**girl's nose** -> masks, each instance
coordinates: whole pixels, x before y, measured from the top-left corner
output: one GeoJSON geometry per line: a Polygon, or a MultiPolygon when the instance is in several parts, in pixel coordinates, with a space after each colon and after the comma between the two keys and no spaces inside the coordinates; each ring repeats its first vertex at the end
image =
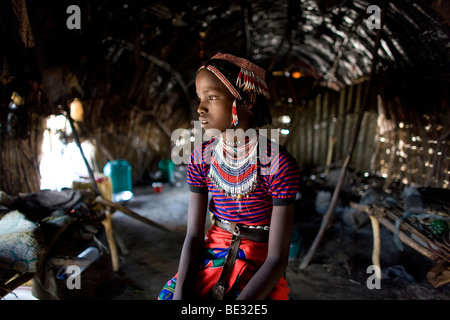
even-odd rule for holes
{"type": "Polygon", "coordinates": [[[203,105],[201,101],[200,101],[198,106],[197,108],[197,112],[198,114],[202,114],[207,113],[207,108],[203,105]]]}

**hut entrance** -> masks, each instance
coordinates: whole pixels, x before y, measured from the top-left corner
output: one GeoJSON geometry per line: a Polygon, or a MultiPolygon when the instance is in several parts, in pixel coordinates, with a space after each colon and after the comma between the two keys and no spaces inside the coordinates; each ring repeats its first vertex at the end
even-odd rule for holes
{"type": "MultiPolygon", "coordinates": [[[[61,115],[53,116],[47,118],[47,128],[44,132],[42,147],[42,157],[40,163],[41,185],[41,189],[60,190],[65,187],[69,188],[72,186],[72,182],[81,176],[88,176],[87,170],[80,153],[79,149],[74,141],[70,138],[71,134],[71,129],[65,116],[61,115]]],[[[88,159],[92,159],[92,155],[94,151],[94,146],[87,140],[82,142],[82,147],[84,152],[88,159]]],[[[92,167],[94,162],[90,161],[92,167]]]]}

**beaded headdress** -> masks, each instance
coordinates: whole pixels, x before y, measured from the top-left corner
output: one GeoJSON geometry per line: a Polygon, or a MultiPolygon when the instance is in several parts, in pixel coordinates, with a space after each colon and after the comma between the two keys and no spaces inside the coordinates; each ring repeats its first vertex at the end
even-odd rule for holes
{"type": "Polygon", "coordinates": [[[231,82],[218,68],[213,65],[209,64],[203,66],[199,69],[205,68],[213,73],[228,89],[235,99],[233,104],[232,113],[232,124],[237,126],[238,120],[236,106],[236,99],[243,100],[243,99],[239,91],[245,91],[252,92],[263,95],[268,100],[270,96],[265,79],[265,70],[246,59],[237,57],[230,54],[217,53],[210,60],[218,59],[227,61],[235,65],[241,69],[237,77],[234,86],[231,82]]]}

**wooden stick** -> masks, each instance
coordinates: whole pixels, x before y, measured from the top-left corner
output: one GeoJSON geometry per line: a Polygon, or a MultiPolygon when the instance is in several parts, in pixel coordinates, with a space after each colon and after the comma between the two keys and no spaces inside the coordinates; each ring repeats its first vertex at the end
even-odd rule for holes
{"type": "MultiPolygon", "coordinates": [[[[427,178],[426,185],[428,187],[432,186],[433,182],[432,180],[435,173],[436,172],[441,172],[437,170],[438,164],[438,160],[442,159],[440,158],[442,157],[435,156],[433,162],[433,166],[431,170],[430,170],[427,178]]],[[[445,132],[438,138],[436,146],[436,153],[439,151],[443,141],[445,141],[450,135],[450,130],[448,130],[445,132]]]]}
{"type": "Polygon", "coordinates": [[[114,238],[112,227],[112,222],[111,213],[109,209],[106,209],[105,214],[105,219],[101,221],[104,227],[110,251],[112,263],[112,269],[115,273],[119,270],[119,261],[117,249],[116,244],[114,238]]]}
{"type": "Polygon", "coordinates": [[[101,204],[118,210],[140,221],[150,225],[164,231],[171,232],[171,230],[155,222],[136,213],[128,208],[125,207],[117,203],[107,200],[100,196],[98,196],[95,201],[101,204]]]}
{"type": "Polygon", "coordinates": [[[94,173],[92,169],[89,164],[87,159],[82,148],[80,140],[72,118],[70,114],[70,110],[69,110],[67,105],[63,103],[62,107],[60,104],[59,108],[65,112],[63,113],[68,120],[72,130],[76,144],[78,147],[83,160],[87,169],[91,182],[94,192],[96,195],[100,195],[100,190],[99,192],[98,186],[96,182],[94,173]]]}
{"type": "MultiPolygon", "coordinates": [[[[400,240],[404,243],[420,253],[426,257],[433,261],[435,261],[439,258],[424,247],[419,244],[406,235],[403,231],[399,231],[398,234],[400,240]]],[[[379,222],[388,229],[392,232],[395,233],[395,226],[388,219],[384,218],[379,218],[379,222]]]]}
{"type": "Polygon", "coordinates": [[[381,248],[380,233],[379,221],[376,216],[369,214],[369,217],[371,222],[373,234],[373,242],[372,261],[373,265],[377,266],[379,268],[375,268],[375,275],[377,279],[381,279],[382,278],[380,261],[380,252],[381,248]]]}
{"type": "Polygon", "coordinates": [[[117,231],[113,220],[111,220],[111,224],[114,236],[117,246],[122,254],[124,255],[128,255],[129,253],[129,251],[123,239],[117,231]]]}
{"type": "Polygon", "coordinates": [[[16,288],[32,279],[34,277],[35,273],[24,273],[15,278],[4,285],[5,286],[0,287],[0,299],[2,298],[16,289],[16,288]]]}
{"type": "Polygon", "coordinates": [[[372,208],[368,205],[355,203],[356,202],[350,202],[350,207],[351,207],[357,210],[362,211],[367,213],[370,219],[372,228],[373,236],[373,242],[372,261],[373,265],[378,266],[375,270],[375,274],[378,279],[381,279],[382,275],[381,274],[380,253],[381,249],[381,242],[379,222],[378,218],[379,214],[379,210],[372,208]]]}
{"type": "Polygon", "coordinates": [[[442,260],[439,260],[436,265],[429,270],[427,274],[427,278],[430,277],[434,278],[438,276],[442,271],[446,270],[449,266],[449,265],[446,261],[442,260]]]}
{"type": "Polygon", "coordinates": [[[437,250],[434,249],[429,242],[430,241],[426,241],[426,244],[429,250],[440,258],[450,263],[450,259],[446,257],[442,253],[437,250]]]}
{"type": "Polygon", "coordinates": [[[337,140],[338,139],[334,136],[330,136],[329,139],[328,151],[327,155],[326,164],[325,175],[328,175],[330,170],[330,166],[332,161],[334,146],[337,140]]]}
{"type": "Polygon", "coordinates": [[[440,286],[445,284],[450,283],[450,265],[447,261],[441,260],[431,269],[430,269],[426,275],[427,280],[436,288],[440,286]]]}
{"type": "MultiPolygon", "coordinates": [[[[439,252],[435,251],[430,245],[430,242],[436,247],[440,249],[441,251],[443,245],[438,242],[434,240],[429,238],[420,231],[418,230],[408,223],[408,221],[403,221],[400,226],[400,229],[404,230],[411,233],[418,237],[421,241],[427,245],[433,253],[439,255],[439,252]]],[[[399,218],[396,214],[388,210],[385,210],[386,214],[394,221],[399,218]]],[[[443,251],[444,255],[447,252],[443,251]]],[[[443,257],[443,259],[449,259],[444,257],[443,257]]]]}

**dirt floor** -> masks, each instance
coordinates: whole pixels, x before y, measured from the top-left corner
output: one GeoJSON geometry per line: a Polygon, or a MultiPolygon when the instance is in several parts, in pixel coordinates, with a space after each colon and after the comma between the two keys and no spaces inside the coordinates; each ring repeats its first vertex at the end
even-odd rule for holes
{"type": "MultiPolygon", "coordinates": [[[[367,268],[371,265],[372,243],[372,234],[370,224],[356,232],[338,220],[328,229],[313,258],[305,270],[299,270],[300,259],[306,252],[317,234],[323,216],[298,206],[294,229],[301,235],[301,252],[298,257],[291,259],[287,272],[291,300],[448,300],[450,296],[450,284],[435,288],[425,279],[426,272],[435,264],[407,246],[403,251],[398,250],[392,240],[392,233],[382,228],[381,264],[383,272],[383,278],[380,289],[368,289],[367,282],[373,272],[368,273],[367,268]]],[[[121,212],[114,212],[113,217],[114,225],[129,252],[120,253],[120,271],[112,272],[109,254],[104,253],[101,259],[88,268],[82,275],[81,289],[68,292],[67,299],[138,300],[156,300],[161,287],[176,273],[187,220],[188,190],[185,183],[178,183],[177,187],[165,184],[161,193],[154,194],[150,187],[139,187],[134,190],[135,196],[125,203],[127,207],[144,216],[169,228],[173,232],[166,232],[145,224],[121,212]]]]}

